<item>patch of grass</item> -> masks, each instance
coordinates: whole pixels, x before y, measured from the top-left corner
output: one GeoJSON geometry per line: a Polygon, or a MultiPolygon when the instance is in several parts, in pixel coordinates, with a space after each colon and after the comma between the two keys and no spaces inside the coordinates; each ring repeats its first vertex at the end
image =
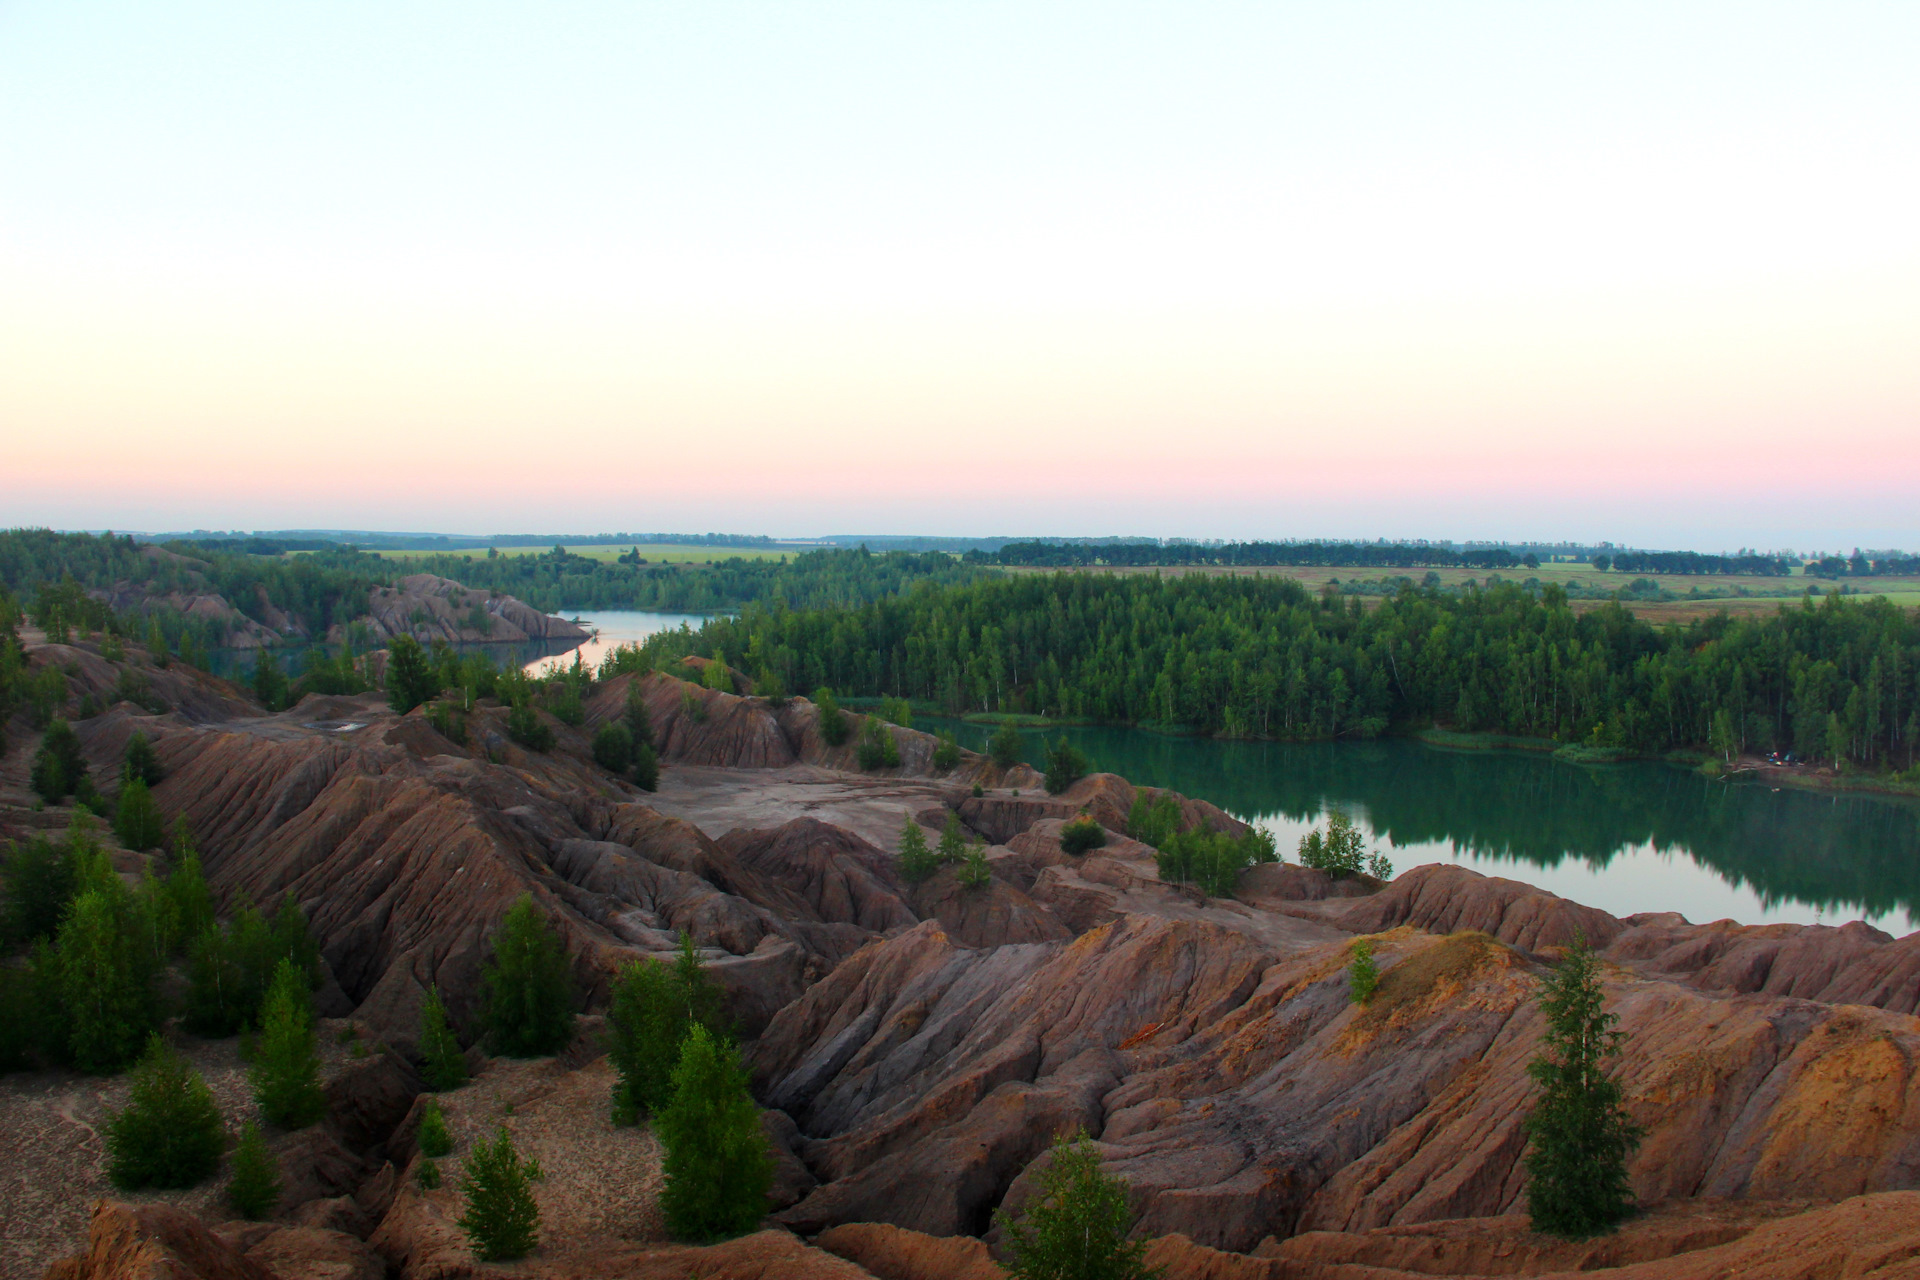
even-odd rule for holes
{"type": "Polygon", "coordinates": [[[1553,752],[1553,759],[1576,764],[1612,764],[1635,758],[1635,753],[1623,748],[1569,744],[1560,747],[1553,752]]]}
{"type": "Polygon", "coordinates": [[[1564,745],[1547,739],[1505,734],[1464,732],[1432,727],[1414,734],[1416,739],[1431,746],[1460,750],[1515,750],[1557,752],[1564,745]]]}
{"type": "Polygon", "coordinates": [[[1397,1010],[1415,1008],[1444,990],[1466,987],[1477,973],[1508,948],[1492,936],[1479,931],[1465,931],[1447,936],[1402,958],[1380,974],[1375,989],[1355,1021],[1355,1031],[1373,1032],[1390,1019],[1397,1010]]]}

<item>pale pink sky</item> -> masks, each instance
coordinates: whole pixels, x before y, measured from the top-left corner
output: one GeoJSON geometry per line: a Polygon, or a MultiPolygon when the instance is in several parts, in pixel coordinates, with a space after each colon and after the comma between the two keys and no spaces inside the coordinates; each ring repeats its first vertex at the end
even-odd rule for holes
{"type": "Polygon", "coordinates": [[[1898,5],[1446,6],[1383,5],[1344,17],[1288,6],[857,5],[509,10],[344,4],[297,15],[238,5],[77,5],[0,9],[0,496],[6,521],[72,527],[632,530],[1582,538],[1672,547],[1920,545],[1920,9],[1898,5]]]}

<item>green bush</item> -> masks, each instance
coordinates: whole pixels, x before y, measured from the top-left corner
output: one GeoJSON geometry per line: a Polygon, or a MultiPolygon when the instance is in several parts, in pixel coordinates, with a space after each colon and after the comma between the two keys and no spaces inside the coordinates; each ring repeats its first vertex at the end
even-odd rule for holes
{"type": "Polygon", "coordinates": [[[851,730],[845,714],[840,707],[831,688],[823,687],[815,691],[813,700],[818,712],[818,729],[823,742],[830,747],[838,747],[846,741],[851,730]]]}
{"type": "Polygon", "coordinates": [[[735,683],[730,669],[723,654],[717,652],[705,667],[702,673],[702,683],[707,689],[730,694],[735,692],[735,683]]]}
{"type": "Polygon", "coordinates": [[[130,737],[124,750],[123,763],[123,775],[130,778],[138,778],[150,788],[162,779],[163,773],[151,743],[143,732],[136,731],[130,737]]]}
{"type": "Polygon", "coordinates": [[[545,723],[530,703],[522,702],[514,705],[509,712],[507,719],[507,734],[512,741],[529,750],[542,753],[551,752],[555,741],[555,734],[551,727],[545,723]]]}
{"type": "Polygon", "coordinates": [[[976,843],[970,843],[960,859],[956,878],[963,888],[976,891],[986,889],[992,883],[991,867],[982,847],[976,843]]]}
{"type": "Polygon", "coordinates": [[[420,1044],[423,1081],[428,1089],[435,1092],[443,1092],[459,1088],[468,1081],[467,1064],[457,1039],[449,1024],[444,1005],[435,985],[428,988],[422,1003],[420,1044]]]}
{"type": "Polygon", "coordinates": [[[141,946],[140,934],[132,918],[131,897],[115,877],[100,887],[84,888],[86,877],[82,872],[82,890],[75,898],[60,929],[54,953],[65,1026],[65,1054],[74,1067],[89,1073],[116,1073],[138,1059],[157,1020],[152,964],[141,946]]]}
{"type": "Polygon", "coordinates": [[[748,1091],[746,1078],[731,1047],[716,1039],[705,1027],[695,1025],[684,1040],[673,1075],[671,1100],[657,1118],[656,1130],[665,1150],[661,1203],[669,1232],[677,1238],[694,1241],[718,1240],[752,1231],[766,1212],[772,1165],[758,1107],[748,1091]]]}
{"type": "Polygon", "coordinates": [[[1020,763],[1023,750],[1023,739],[1018,729],[1012,723],[1003,723],[990,738],[989,755],[993,762],[1002,768],[1009,768],[1020,763]]]}
{"type": "Polygon", "coordinates": [[[1048,749],[1045,786],[1049,794],[1059,794],[1067,790],[1090,771],[1091,766],[1086,756],[1063,735],[1048,749]]]}
{"type": "Polygon", "coordinates": [[[439,693],[441,687],[437,673],[427,654],[417,640],[407,635],[398,635],[389,641],[384,683],[392,709],[403,716],[439,693]]]}
{"type": "Polygon", "coordinates": [[[654,745],[654,736],[641,677],[635,676],[629,682],[626,691],[624,720],[634,748],[654,745]]]}
{"type": "Polygon", "coordinates": [[[165,835],[163,822],[146,782],[139,776],[131,776],[124,781],[117,800],[114,828],[122,844],[129,849],[139,851],[155,848],[161,844],[165,835]]]}
{"type": "Polygon", "coordinates": [[[227,1191],[228,1204],[241,1218],[258,1221],[270,1215],[280,1198],[281,1190],[276,1161],[256,1124],[250,1121],[243,1126],[241,1137],[232,1158],[232,1172],[227,1191]]]}
{"type": "Polygon", "coordinates": [[[424,1104],[416,1135],[416,1144],[422,1155],[431,1159],[445,1156],[453,1150],[453,1143],[445,1123],[445,1118],[436,1100],[428,1099],[424,1104]]]}
{"type": "Polygon", "coordinates": [[[548,699],[547,709],[556,719],[570,727],[578,728],[584,721],[585,711],[581,695],[572,685],[563,683],[559,692],[548,699]]]}
{"type": "Polygon", "coordinates": [[[1299,841],[1298,854],[1301,864],[1311,869],[1320,870],[1335,878],[1346,878],[1359,874],[1365,866],[1364,837],[1346,813],[1336,810],[1329,814],[1325,832],[1313,831],[1299,841]]]}
{"type": "Polygon", "coordinates": [[[35,1047],[42,1041],[36,986],[31,969],[0,964],[0,1073],[26,1069],[33,1065],[35,1047]]]}
{"type": "Polygon", "coordinates": [[[936,873],[942,861],[929,846],[924,831],[910,815],[906,820],[902,831],[898,861],[901,877],[909,883],[922,883],[936,873]]]}
{"type": "Polygon", "coordinates": [[[634,745],[630,731],[625,724],[618,721],[611,721],[598,728],[592,743],[592,752],[595,762],[602,768],[612,773],[619,774],[625,773],[632,763],[634,745]]]}
{"type": "Polygon", "coordinates": [[[1364,1005],[1369,1003],[1377,988],[1379,979],[1379,970],[1374,955],[1374,942],[1363,938],[1353,943],[1348,970],[1350,999],[1352,1003],[1364,1005]]]}
{"type": "Polygon", "coordinates": [[[1070,855],[1078,856],[1106,845],[1106,834],[1104,828],[1089,816],[1084,814],[1065,824],[1060,828],[1060,840],[1063,851],[1070,855]]]}
{"type": "Polygon", "coordinates": [[[880,718],[869,716],[857,752],[859,767],[864,771],[875,771],[899,766],[900,758],[897,743],[892,733],[880,718]]]}
{"type": "Polygon", "coordinates": [[[1622,1087],[1607,1069],[1607,1060],[1620,1056],[1625,1035],[1615,1029],[1619,1017],[1605,1011],[1597,957],[1578,937],[1541,988],[1539,1000],[1546,1024],[1538,1053],[1526,1070],[1542,1091],[1524,1125],[1531,1142],[1526,1158],[1528,1209],[1535,1230],[1579,1239],[1612,1230],[1632,1209],[1633,1200],[1625,1165],[1644,1133],[1627,1115],[1622,1087]]]}
{"type": "Polygon", "coordinates": [[[430,1191],[438,1188],[442,1181],[440,1169],[433,1159],[421,1159],[416,1174],[417,1183],[422,1190],[430,1191]]]}
{"type": "Polygon", "coordinates": [[[326,1112],[327,1100],[319,1082],[319,1064],[311,1006],[310,979],[289,959],[280,960],[261,1011],[261,1028],[249,1075],[262,1114],[268,1122],[291,1131],[317,1122],[326,1112]]]}
{"type": "Polygon", "coordinates": [[[634,1125],[642,1115],[658,1115],[671,1099],[673,1074],[683,1042],[694,1026],[701,1026],[716,1038],[725,1038],[724,994],[704,969],[691,937],[683,932],[679,955],[672,965],[644,959],[627,963],[613,989],[607,1020],[606,1048],[617,1077],[612,1099],[612,1114],[615,1125],[634,1125]]]}
{"type": "Polygon", "coordinates": [[[636,746],[630,775],[635,785],[644,791],[651,792],[658,791],[659,763],[654,747],[647,743],[641,743],[636,746]]]}
{"type": "Polygon", "coordinates": [[[931,765],[935,772],[949,772],[958,766],[960,759],[960,749],[952,734],[944,732],[938,735],[937,744],[932,754],[931,765]]]}
{"type": "Polygon", "coordinates": [[[492,942],[491,953],[483,969],[481,1021],[491,1052],[513,1057],[534,1057],[555,1053],[571,1039],[575,1014],[573,984],[568,959],[558,937],[530,894],[522,894],[508,910],[492,942]]]}
{"type": "Polygon", "coordinates": [[[941,865],[957,864],[966,854],[968,843],[964,828],[956,812],[948,810],[936,851],[937,859],[941,865]]]}
{"type": "Polygon", "coordinates": [[[127,1106],[108,1120],[105,1135],[111,1181],[122,1190],[188,1188],[210,1176],[217,1167],[226,1140],[221,1119],[210,1090],[200,1076],[155,1033],[150,1035],[133,1076],[127,1106]]]}
{"type": "Polygon", "coordinates": [[[69,845],[57,845],[47,836],[37,834],[22,844],[9,844],[0,865],[0,884],[5,894],[5,941],[10,949],[25,947],[57,933],[62,916],[75,891],[75,868],[69,845]]]}
{"type": "Polygon", "coordinates": [[[903,698],[889,696],[882,699],[879,706],[878,714],[882,719],[904,728],[912,728],[912,713],[911,704],[903,698]]]}
{"type": "Polygon", "coordinates": [[[81,783],[90,781],[76,734],[65,719],[56,717],[51,720],[30,765],[30,785],[46,804],[56,804],[81,788],[81,783]]]}
{"type": "Polygon", "coordinates": [[[1208,896],[1225,898],[1234,895],[1240,873],[1252,865],[1276,860],[1271,834],[1257,829],[1239,838],[1200,827],[1168,837],[1157,851],[1156,862],[1161,877],[1164,881],[1195,884],[1208,896]]]}
{"type": "Polygon", "coordinates": [[[539,1214],[530,1186],[544,1176],[536,1159],[522,1161],[504,1124],[492,1143],[480,1138],[463,1164],[462,1190],[468,1203],[458,1222],[476,1255],[483,1261],[502,1261],[521,1258],[538,1244],[539,1214]]]}
{"type": "Polygon", "coordinates": [[[279,662],[269,650],[264,647],[257,651],[251,681],[251,688],[256,700],[269,712],[278,712],[287,706],[288,679],[279,662]]]}
{"type": "Polygon", "coordinates": [[[1181,831],[1182,819],[1178,804],[1171,796],[1164,796],[1157,802],[1151,801],[1144,790],[1136,789],[1129,814],[1127,832],[1129,837],[1158,849],[1169,839],[1181,831]]]}
{"type": "Polygon", "coordinates": [[[1071,1139],[1056,1136],[1047,1165],[1039,1172],[1033,1194],[1018,1222],[999,1209],[994,1219],[1005,1227],[1005,1246],[1012,1260],[1008,1275],[1015,1280],[1150,1280],[1160,1272],[1145,1265],[1146,1240],[1129,1239],[1136,1218],[1129,1205],[1127,1183],[1104,1172],[1097,1148],[1080,1132],[1071,1139]]]}
{"type": "Polygon", "coordinates": [[[778,672],[766,665],[762,665],[757,670],[753,680],[753,695],[763,698],[771,705],[777,708],[783,706],[787,699],[786,687],[778,672]]]}
{"type": "Polygon", "coordinates": [[[425,703],[425,715],[428,721],[440,735],[456,745],[465,745],[469,738],[467,718],[460,708],[447,701],[437,700],[425,703]]]}

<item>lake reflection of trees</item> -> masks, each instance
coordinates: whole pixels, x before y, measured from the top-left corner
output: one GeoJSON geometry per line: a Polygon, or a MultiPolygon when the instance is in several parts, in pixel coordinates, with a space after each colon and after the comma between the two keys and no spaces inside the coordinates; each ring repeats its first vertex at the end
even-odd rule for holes
{"type": "MultiPolygon", "coordinates": [[[[1524,754],[1442,751],[1404,740],[1306,744],[1230,742],[1171,738],[1135,730],[1088,728],[1067,731],[1101,768],[1210,800],[1243,817],[1281,816],[1307,822],[1329,806],[1362,806],[1375,832],[1397,845],[1444,843],[1476,856],[1555,866],[1572,859],[1602,869],[1620,853],[1642,846],[1686,854],[1731,881],[1748,885],[1767,903],[1792,898],[1825,907],[1860,907],[1872,914],[1920,907],[1920,805],[1904,800],[1814,793],[1708,780],[1690,771],[1650,762],[1586,768],[1524,754]]],[[[962,725],[962,744],[983,748],[986,734],[962,725]]],[[[1039,759],[1039,735],[1029,735],[1032,758],[1039,759]]]]}

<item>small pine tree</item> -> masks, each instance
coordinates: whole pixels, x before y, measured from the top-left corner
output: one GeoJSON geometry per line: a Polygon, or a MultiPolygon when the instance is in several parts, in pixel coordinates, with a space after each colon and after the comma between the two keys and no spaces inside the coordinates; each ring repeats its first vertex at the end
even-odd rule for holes
{"type": "Polygon", "coordinates": [[[982,847],[977,843],[969,843],[960,861],[956,877],[964,888],[977,891],[988,888],[992,880],[991,867],[982,847]]]}
{"type": "Polygon", "coordinates": [[[937,744],[931,756],[931,766],[934,771],[942,773],[949,772],[958,766],[960,759],[960,750],[952,734],[943,732],[938,735],[937,744]]]}
{"type": "Polygon", "coordinates": [[[950,810],[947,814],[936,852],[940,865],[956,864],[966,855],[967,843],[965,831],[957,814],[950,810]]]}
{"type": "Polygon", "coordinates": [[[477,1255],[484,1261],[500,1261],[521,1258],[538,1245],[539,1213],[530,1186],[544,1176],[536,1159],[522,1160],[504,1124],[492,1143],[480,1138],[463,1164],[462,1188],[467,1200],[466,1210],[457,1221],[477,1255]]]}
{"type": "Polygon", "coordinates": [[[641,746],[654,747],[654,735],[646,702],[642,676],[635,675],[631,678],[627,687],[625,706],[625,724],[635,749],[641,746]]]}
{"type": "Polygon", "coordinates": [[[319,950],[308,929],[304,914],[290,894],[283,898],[270,926],[275,964],[283,958],[291,961],[296,969],[307,979],[310,988],[317,987],[320,975],[319,950]]]}
{"type": "Polygon", "coordinates": [[[457,1038],[451,1028],[438,990],[436,985],[428,989],[422,1003],[420,1046],[422,1057],[422,1078],[428,1089],[435,1092],[443,1092],[459,1088],[468,1081],[467,1063],[457,1038]]]}
{"type": "Polygon", "coordinates": [[[66,1052],[73,1065],[84,1072],[118,1073],[139,1057],[156,1020],[151,968],[131,923],[127,893],[115,880],[112,888],[88,888],[74,899],[55,944],[59,989],[66,1020],[66,1052]]]}
{"type": "Polygon", "coordinates": [[[653,792],[658,789],[659,768],[658,757],[654,747],[648,743],[641,743],[634,748],[631,776],[635,785],[644,791],[653,792]]]}
{"type": "Polygon", "coordinates": [[[68,795],[76,792],[89,778],[77,736],[66,719],[56,717],[51,720],[30,766],[30,785],[46,804],[57,804],[68,795]]]}
{"type": "Polygon", "coordinates": [[[702,674],[702,682],[707,689],[732,694],[735,690],[734,678],[723,654],[717,653],[705,667],[702,674]]]}
{"type": "Polygon", "coordinates": [[[1016,727],[1010,723],[1000,725],[989,741],[989,754],[994,763],[1002,768],[1009,768],[1019,763],[1023,750],[1022,736],[1016,727]]]}
{"type": "Polygon", "coordinates": [[[130,776],[123,783],[118,796],[114,821],[115,831],[125,848],[138,851],[154,848],[160,845],[164,837],[164,826],[146,782],[138,776],[130,776]]]}
{"type": "Polygon", "coordinates": [[[319,1063],[311,1011],[311,989],[307,976],[289,959],[281,959],[261,1011],[261,1029],[249,1074],[257,1102],[268,1122],[285,1129],[300,1129],[317,1121],[326,1113],[327,1101],[319,1082],[319,1063]]]}
{"type": "Polygon", "coordinates": [[[423,1158],[419,1163],[416,1175],[416,1179],[420,1188],[427,1191],[435,1190],[440,1186],[442,1181],[440,1169],[434,1160],[423,1158]]]}
{"type": "Polygon", "coordinates": [[[1632,1210],[1632,1195],[1626,1172],[1626,1160],[1637,1147],[1643,1132],[1626,1114],[1621,1086],[1606,1070],[1606,1059],[1620,1056],[1624,1034],[1613,1029],[1619,1017],[1604,1010],[1597,959],[1582,938],[1576,938],[1542,988],[1539,1001],[1546,1023],[1539,1055],[1527,1066],[1528,1073],[1541,1087],[1541,1094],[1525,1125],[1532,1144],[1527,1155],[1529,1212],[1535,1229],[1575,1239],[1609,1231],[1632,1210]]]}
{"type": "Polygon", "coordinates": [[[616,983],[609,1009],[606,1045],[618,1078],[611,1101],[615,1125],[635,1124],[642,1114],[658,1115],[671,1099],[673,1074],[683,1042],[693,1026],[702,1026],[717,1039],[725,1038],[724,994],[706,971],[690,935],[682,933],[680,953],[672,965],[646,960],[629,962],[616,983]]]}
{"type": "Polygon", "coordinates": [[[1018,1223],[1000,1210],[994,1216],[1006,1227],[1005,1242],[1012,1261],[1008,1274],[1016,1280],[1153,1280],[1161,1272],[1145,1265],[1146,1241],[1129,1239],[1135,1218],[1128,1201],[1127,1183],[1102,1171],[1100,1152],[1082,1132],[1070,1138],[1056,1136],[1047,1166],[1039,1173],[1035,1193],[1018,1223]]]}
{"type": "Polygon", "coordinates": [[[238,1215],[249,1220],[258,1220],[267,1217],[278,1203],[281,1193],[277,1163],[258,1126],[251,1120],[243,1125],[241,1136],[232,1158],[232,1172],[227,1191],[227,1202],[238,1215]]]}
{"type": "Polygon", "coordinates": [[[746,1078],[731,1047],[696,1024],[685,1039],[672,1078],[672,1099],[659,1116],[655,1127],[665,1149],[661,1204],[670,1234],[692,1242],[718,1240],[751,1231],[766,1212],[772,1165],[758,1109],[748,1091],[746,1078]]]}
{"type": "Polygon", "coordinates": [[[130,778],[137,777],[150,788],[158,783],[163,775],[159,762],[150,741],[144,733],[136,731],[130,737],[125,747],[123,759],[123,774],[130,778]]]}
{"type": "Polygon", "coordinates": [[[592,743],[592,752],[595,762],[602,768],[612,773],[619,774],[624,772],[630,767],[633,749],[631,734],[626,725],[618,721],[612,721],[602,725],[596,733],[592,743]]]}
{"type": "Polygon", "coordinates": [[[1063,735],[1048,750],[1046,766],[1045,787],[1049,794],[1061,794],[1090,771],[1091,766],[1086,756],[1063,735]]]}
{"type": "Polygon", "coordinates": [[[481,1020],[491,1052],[513,1057],[533,1057],[556,1053],[571,1039],[575,1014],[573,985],[566,954],[556,934],[529,894],[522,894],[508,911],[495,938],[482,975],[483,998],[481,1020]]]}
{"type": "Polygon", "coordinates": [[[256,699],[267,711],[274,712],[284,709],[288,687],[288,678],[280,663],[268,649],[262,648],[257,652],[251,682],[252,691],[256,699]]]}
{"type": "Polygon", "coordinates": [[[930,878],[939,869],[940,859],[929,846],[924,831],[910,815],[904,823],[900,842],[899,863],[901,877],[910,883],[920,883],[930,878]]]}
{"type": "Polygon", "coordinates": [[[76,870],[70,846],[59,845],[46,836],[37,834],[22,844],[9,844],[0,868],[0,883],[5,895],[5,917],[4,940],[10,947],[25,946],[55,936],[76,886],[76,870]]]}
{"type": "Polygon", "coordinates": [[[830,747],[837,747],[845,743],[850,733],[850,726],[845,714],[841,709],[831,688],[823,687],[815,691],[813,700],[818,712],[818,728],[823,742],[830,747]]]}
{"type": "Polygon", "coordinates": [[[176,836],[175,865],[165,881],[165,889],[173,904],[173,909],[183,943],[189,944],[214,923],[215,918],[211,893],[204,876],[199,856],[190,843],[182,845],[176,836]]]}
{"type": "Polygon", "coordinates": [[[0,965],[0,1073],[26,1069],[32,1065],[34,1049],[40,1039],[39,1014],[35,999],[35,982],[31,970],[8,965],[0,965]]]}
{"type": "Polygon", "coordinates": [[[120,1189],[191,1187],[214,1173],[226,1141],[220,1115],[205,1081],[155,1033],[150,1035],[132,1080],[127,1106],[106,1123],[106,1136],[110,1178],[120,1189]]]}
{"type": "Polygon", "coordinates": [[[423,1106],[421,1118],[416,1133],[416,1144],[421,1154],[431,1159],[442,1157],[451,1152],[453,1143],[445,1122],[444,1115],[436,1100],[428,1099],[423,1106]]]}
{"type": "Polygon", "coordinates": [[[389,643],[384,682],[391,708],[403,716],[439,692],[439,679],[433,663],[419,642],[410,636],[400,635],[392,638],[389,643]]]}
{"type": "Polygon", "coordinates": [[[1377,988],[1379,979],[1379,970],[1374,955],[1374,944],[1371,939],[1362,938],[1352,945],[1348,971],[1350,999],[1352,1003],[1363,1005],[1369,1003],[1377,988]]]}

